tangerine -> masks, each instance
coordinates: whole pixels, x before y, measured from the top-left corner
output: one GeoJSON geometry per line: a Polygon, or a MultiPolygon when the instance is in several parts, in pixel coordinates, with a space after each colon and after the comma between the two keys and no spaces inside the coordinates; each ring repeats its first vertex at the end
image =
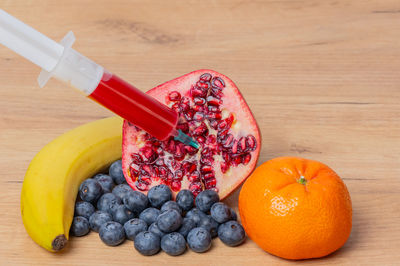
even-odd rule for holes
{"type": "Polygon", "coordinates": [[[257,168],[245,182],[241,190],[239,198],[239,210],[242,223],[249,237],[263,249],[272,254],[287,259],[303,259],[323,257],[333,252],[343,246],[350,234],[352,226],[352,207],[349,193],[345,185],[338,175],[326,165],[316,161],[293,157],[279,157],[266,162],[257,168]]]}

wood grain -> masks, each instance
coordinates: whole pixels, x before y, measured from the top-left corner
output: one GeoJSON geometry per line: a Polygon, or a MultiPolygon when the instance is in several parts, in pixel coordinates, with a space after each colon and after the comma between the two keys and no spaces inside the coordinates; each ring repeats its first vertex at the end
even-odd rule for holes
{"type": "MultiPolygon", "coordinates": [[[[278,156],[293,155],[319,160],[334,168],[344,180],[351,194],[354,211],[354,223],[351,237],[342,249],[325,258],[298,262],[302,264],[341,265],[400,265],[400,73],[400,4],[399,0],[330,0],[268,1],[224,0],[185,1],[81,0],[56,1],[0,0],[0,7],[58,41],[70,29],[77,35],[76,49],[142,89],[147,90],[165,81],[196,69],[211,68],[227,75],[237,83],[256,117],[263,136],[263,146],[259,163],[278,156]]],[[[64,132],[86,122],[111,115],[111,113],[57,81],[50,81],[45,88],[39,89],[35,81],[40,70],[3,47],[0,47],[0,200],[0,265],[32,264],[37,265],[164,264],[193,265],[291,265],[296,263],[277,258],[262,251],[250,239],[240,248],[228,248],[216,239],[211,251],[205,254],[188,253],[175,259],[163,253],[152,257],[139,256],[129,241],[116,248],[105,247],[94,232],[83,238],[73,238],[68,249],[59,254],[51,254],[36,245],[27,235],[20,217],[19,198],[24,174],[30,161],[43,145],[64,132]]],[[[237,208],[238,191],[226,201],[237,208]]]]}

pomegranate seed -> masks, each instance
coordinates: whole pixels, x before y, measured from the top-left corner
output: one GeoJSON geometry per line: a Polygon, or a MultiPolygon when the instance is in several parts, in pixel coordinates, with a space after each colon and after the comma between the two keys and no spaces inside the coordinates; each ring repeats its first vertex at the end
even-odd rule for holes
{"type": "Polygon", "coordinates": [[[213,172],[209,173],[207,173],[203,175],[203,179],[206,180],[208,180],[212,178],[215,178],[215,176],[213,172]]]}
{"type": "Polygon", "coordinates": [[[205,98],[207,95],[207,90],[197,87],[196,88],[192,88],[190,91],[192,98],[198,97],[205,98]]]}
{"type": "Polygon", "coordinates": [[[254,151],[256,148],[256,140],[254,136],[253,135],[249,135],[246,137],[247,149],[247,150],[252,151],[254,151]]]}
{"type": "Polygon", "coordinates": [[[245,166],[246,165],[250,162],[251,158],[251,154],[249,153],[247,153],[243,155],[242,162],[245,166]]]}
{"type": "Polygon", "coordinates": [[[225,87],[225,82],[219,77],[214,77],[211,82],[212,85],[217,87],[221,88],[221,89],[225,87]]]}
{"type": "Polygon", "coordinates": [[[214,113],[210,113],[207,115],[207,119],[211,120],[212,119],[220,120],[222,117],[221,112],[216,112],[214,113]]]}
{"type": "Polygon", "coordinates": [[[229,133],[229,128],[218,132],[217,135],[217,140],[221,141],[220,142],[224,139],[226,138],[228,131],[229,133]]]}
{"type": "Polygon", "coordinates": [[[171,91],[173,92],[170,92],[168,96],[170,101],[179,101],[181,99],[181,95],[180,93],[176,91],[171,91]]]}
{"type": "Polygon", "coordinates": [[[226,173],[229,169],[229,163],[225,162],[221,162],[220,167],[221,167],[221,171],[222,173],[226,173]]]}
{"type": "Polygon", "coordinates": [[[208,133],[208,129],[206,124],[203,121],[202,124],[193,130],[192,133],[194,135],[204,135],[208,133]]]}
{"type": "Polygon", "coordinates": [[[200,160],[200,161],[202,164],[211,165],[213,164],[214,160],[212,157],[204,156],[202,156],[200,160]]]}
{"type": "Polygon", "coordinates": [[[171,108],[178,113],[180,112],[180,108],[178,103],[176,103],[172,105],[171,108]]]}
{"type": "Polygon", "coordinates": [[[161,158],[159,158],[155,163],[155,165],[159,166],[163,166],[164,164],[164,160],[161,158]]]}
{"type": "Polygon", "coordinates": [[[195,191],[199,193],[200,191],[201,193],[202,187],[202,186],[200,182],[194,182],[189,185],[189,190],[191,190],[194,194],[195,192],[195,191]]]}
{"type": "Polygon", "coordinates": [[[232,147],[234,139],[233,135],[232,134],[228,134],[221,142],[222,146],[227,149],[230,149],[228,148],[232,147]]]}
{"type": "Polygon", "coordinates": [[[178,192],[181,188],[181,182],[179,181],[173,181],[171,184],[171,188],[174,192],[178,192]]]}
{"type": "Polygon", "coordinates": [[[150,176],[141,175],[138,180],[138,181],[147,185],[150,185],[152,182],[152,180],[150,176]]]}
{"type": "Polygon", "coordinates": [[[208,165],[205,165],[201,167],[201,172],[203,173],[212,172],[212,166],[208,165]]]}
{"type": "Polygon", "coordinates": [[[225,162],[229,163],[231,160],[231,154],[228,152],[224,152],[223,151],[222,156],[225,162]]]}
{"type": "Polygon", "coordinates": [[[234,154],[238,153],[238,141],[235,139],[233,142],[231,150],[232,152],[232,154],[234,154]]]}
{"type": "Polygon", "coordinates": [[[246,139],[245,137],[241,137],[238,142],[238,150],[242,152],[244,152],[245,151],[247,147],[246,146],[246,139]]]}
{"type": "Polygon", "coordinates": [[[216,120],[211,120],[210,123],[211,128],[216,129],[217,129],[218,125],[218,121],[216,120]]]}
{"type": "Polygon", "coordinates": [[[195,105],[191,108],[195,111],[198,112],[205,112],[206,111],[204,107],[205,106],[199,105],[195,105]]]}
{"type": "Polygon", "coordinates": [[[178,170],[176,171],[175,172],[175,178],[174,179],[182,180],[184,174],[182,170],[178,170]]]}
{"type": "Polygon", "coordinates": [[[142,158],[141,157],[138,153],[133,153],[132,155],[131,153],[132,162],[135,164],[142,164],[143,162],[142,158]]]}
{"type": "Polygon", "coordinates": [[[200,76],[200,80],[206,81],[210,81],[212,76],[210,75],[212,74],[206,73],[205,73],[200,76]]]}
{"type": "Polygon", "coordinates": [[[193,120],[198,121],[200,122],[204,120],[204,113],[200,112],[196,112],[193,117],[193,120]]]}
{"type": "Polygon", "coordinates": [[[223,96],[223,94],[220,88],[214,87],[212,87],[210,91],[211,95],[215,97],[216,98],[221,99],[223,96]]]}
{"type": "Polygon", "coordinates": [[[147,164],[143,164],[141,167],[141,172],[145,175],[152,175],[154,174],[154,170],[152,166],[147,164]]]}
{"type": "Polygon", "coordinates": [[[189,175],[188,178],[189,181],[192,182],[198,181],[200,177],[200,175],[198,171],[195,171],[189,175]]]}
{"type": "Polygon", "coordinates": [[[158,175],[161,177],[167,177],[168,173],[169,170],[165,167],[164,166],[160,166],[158,169],[158,175]]]}
{"type": "Polygon", "coordinates": [[[222,104],[222,100],[219,99],[212,96],[208,96],[207,99],[207,101],[209,105],[220,106],[222,104]]]}
{"type": "Polygon", "coordinates": [[[131,176],[136,177],[139,175],[139,171],[140,169],[139,165],[138,165],[134,163],[133,162],[130,166],[130,170],[131,176]]]}
{"type": "Polygon", "coordinates": [[[194,148],[191,146],[185,146],[185,150],[189,155],[193,155],[197,153],[198,150],[194,148]]]}
{"type": "Polygon", "coordinates": [[[190,101],[189,98],[185,97],[184,96],[181,100],[181,101],[179,105],[180,110],[183,112],[184,112],[188,111],[190,107],[189,105],[190,101]]]}
{"type": "Polygon", "coordinates": [[[218,106],[214,106],[210,105],[212,106],[208,106],[208,110],[211,112],[219,112],[220,111],[218,106]]]}
{"type": "Polygon", "coordinates": [[[198,81],[196,84],[196,86],[201,88],[206,89],[210,88],[211,86],[210,82],[204,81],[198,81]]]}
{"type": "Polygon", "coordinates": [[[191,121],[193,119],[195,112],[193,109],[191,109],[187,110],[184,114],[184,115],[187,121],[191,121]]]}
{"type": "Polygon", "coordinates": [[[201,136],[198,136],[196,139],[199,144],[204,144],[206,140],[205,137],[201,136]]]}
{"type": "Polygon", "coordinates": [[[208,189],[215,187],[216,187],[216,184],[217,182],[215,178],[207,180],[205,182],[205,188],[208,189]]]}
{"type": "Polygon", "coordinates": [[[186,155],[185,152],[184,145],[177,145],[176,148],[174,155],[175,159],[177,160],[184,159],[182,158],[186,155]]]}
{"type": "Polygon", "coordinates": [[[231,162],[232,165],[235,166],[236,166],[242,163],[242,157],[237,155],[235,156],[233,156],[231,162]]]}
{"type": "Polygon", "coordinates": [[[181,130],[182,132],[187,133],[189,132],[189,128],[188,123],[181,123],[177,124],[176,128],[177,130],[181,130]]]}
{"type": "Polygon", "coordinates": [[[145,191],[148,190],[148,185],[145,184],[141,182],[137,181],[135,183],[136,188],[141,191],[145,191]]]}
{"type": "Polygon", "coordinates": [[[194,104],[197,105],[203,105],[207,102],[206,101],[204,98],[196,97],[193,99],[194,104]]]}
{"type": "Polygon", "coordinates": [[[216,142],[216,136],[212,134],[208,136],[206,142],[208,144],[215,144],[216,142]]]}
{"type": "Polygon", "coordinates": [[[188,171],[191,175],[195,170],[196,172],[197,166],[197,161],[194,161],[194,162],[188,170],[188,171]]]}
{"type": "Polygon", "coordinates": [[[173,153],[176,149],[176,145],[174,140],[172,138],[168,143],[167,151],[170,151],[168,152],[173,153]]]}

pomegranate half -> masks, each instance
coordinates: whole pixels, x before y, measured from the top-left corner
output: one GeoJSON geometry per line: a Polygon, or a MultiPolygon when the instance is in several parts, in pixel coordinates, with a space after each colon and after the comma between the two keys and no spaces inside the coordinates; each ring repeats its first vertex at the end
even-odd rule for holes
{"type": "Polygon", "coordinates": [[[255,168],[261,147],[261,139],[258,126],[247,104],[235,84],[227,77],[217,72],[210,70],[199,70],[187,74],[151,89],[147,93],[174,109],[180,114],[177,128],[196,139],[200,145],[199,149],[184,145],[171,137],[165,141],[160,141],[126,121],[123,125],[123,141],[122,166],[125,177],[129,185],[135,190],[146,192],[152,187],[159,184],[167,184],[175,194],[182,189],[189,189],[196,195],[205,189],[212,189],[218,192],[221,199],[225,197],[243,182],[255,168]]]}

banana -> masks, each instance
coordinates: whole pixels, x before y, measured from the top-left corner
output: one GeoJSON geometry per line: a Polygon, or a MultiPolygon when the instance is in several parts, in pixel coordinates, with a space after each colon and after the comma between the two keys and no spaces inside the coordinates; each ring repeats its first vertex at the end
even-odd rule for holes
{"type": "Polygon", "coordinates": [[[45,146],[34,158],[29,166],[24,179],[21,195],[21,212],[24,225],[31,238],[38,244],[49,251],[54,252],[61,250],[68,243],[69,231],[73,218],[75,201],[80,183],[85,179],[92,176],[108,166],[114,161],[121,157],[122,127],[122,119],[118,117],[112,117],[95,121],[76,128],[60,136],[45,146]]]}

